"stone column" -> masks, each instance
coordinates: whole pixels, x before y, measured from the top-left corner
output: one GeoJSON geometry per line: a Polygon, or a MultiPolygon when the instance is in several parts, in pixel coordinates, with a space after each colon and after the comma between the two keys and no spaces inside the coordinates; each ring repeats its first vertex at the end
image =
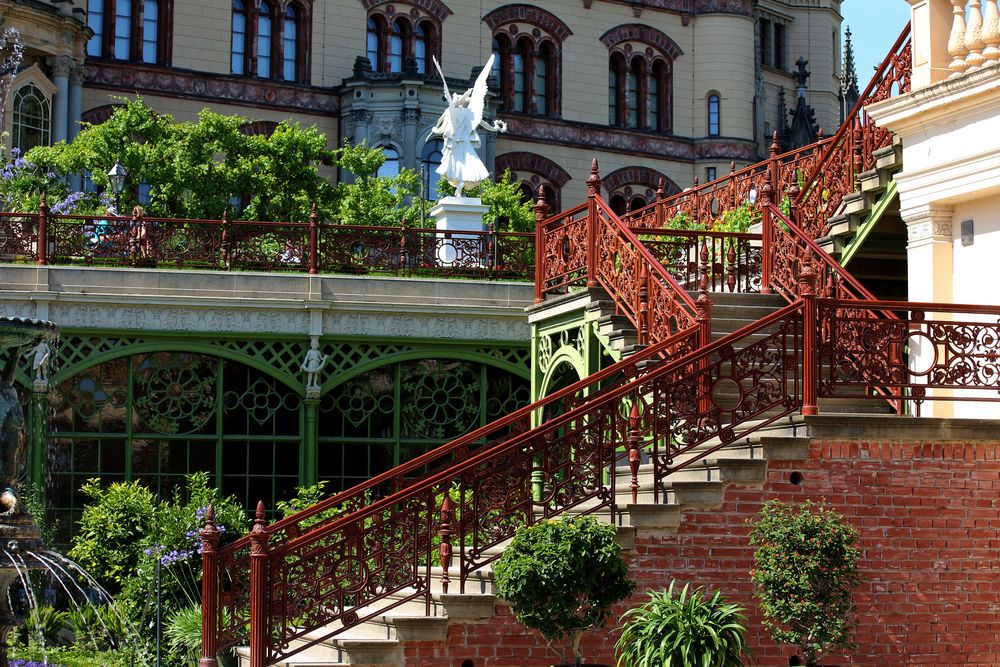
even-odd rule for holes
{"type": "Polygon", "coordinates": [[[69,77],[68,140],[71,141],[76,137],[79,132],[83,109],[82,89],[86,73],[86,69],[84,64],[80,62],[75,62],[71,68],[69,77]]]}
{"type": "MultiPolygon", "coordinates": [[[[952,207],[930,204],[901,210],[901,215],[907,227],[908,301],[950,303],[953,299],[953,239],[952,228],[954,215],[952,207]]],[[[926,340],[915,337],[911,341],[909,363],[912,370],[925,369],[933,362],[935,350],[920,348],[927,347],[926,340]]],[[[921,407],[920,416],[953,417],[953,404],[949,401],[925,401],[921,407]]],[[[928,390],[928,394],[951,395],[949,390],[928,390]]],[[[940,314],[928,313],[928,319],[944,319],[940,314]]],[[[911,377],[918,384],[922,376],[911,377]]]]}
{"type": "Polygon", "coordinates": [[[948,77],[950,73],[948,65],[952,58],[947,49],[952,25],[952,3],[948,0],[907,0],[911,6],[912,43],[913,47],[913,67],[911,85],[913,90],[931,85],[948,77]]]}
{"type": "Polygon", "coordinates": [[[301,485],[310,486],[317,484],[318,479],[318,415],[319,401],[318,392],[311,394],[307,388],[307,396],[304,400],[304,408],[305,412],[303,442],[304,449],[302,463],[301,485]]]}
{"type": "Polygon", "coordinates": [[[411,169],[418,170],[420,165],[420,150],[422,146],[418,146],[417,135],[417,127],[420,117],[420,110],[416,108],[404,108],[402,112],[402,125],[403,147],[402,166],[411,169]]]}
{"type": "Polygon", "coordinates": [[[67,140],[69,109],[69,80],[70,72],[73,61],[69,56],[56,56],[49,58],[48,62],[52,75],[52,79],[57,88],[52,107],[52,143],[67,140]]]}
{"type": "Polygon", "coordinates": [[[31,431],[29,440],[28,463],[28,484],[34,492],[43,490],[45,481],[45,469],[48,439],[49,425],[48,382],[43,380],[35,380],[30,400],[30,417],[31,431]]]}

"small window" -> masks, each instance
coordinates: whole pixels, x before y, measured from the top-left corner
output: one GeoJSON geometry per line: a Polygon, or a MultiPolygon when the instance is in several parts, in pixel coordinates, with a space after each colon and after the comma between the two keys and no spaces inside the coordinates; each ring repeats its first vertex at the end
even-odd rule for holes
{"type": "Polygon", "coordinates": [[[774,56],[773,63],[776,68],[784,70],[786,68],[785,61],[785,26],[777,23],[774,26],[774,56]]]}
{"type": "Polygon", "coordinates": [[[526,104],[526,61],[528,54],[528,42],[523,40],[517,44],[515,53],[513,55],[513,75],[514,79],[513,100],[513,110],[519,112],[526,112],[526,104]]]}
{"type": "Polygon", "coordinates": [[[627,126],[631,128],[637,128],[639,125],[639,82],[641,74],[641,61],[637,58],[632,60],[628,73],[628,84],[626,101],[628,112],[627,126]]]}
{"type": "Polygon", "coordinates": [[[87,24],[94,34],[87,43],[87,55],[93,57],[101,57],[103,54],[103,45],[105,10],[104,0],[88,0],[87,9],[87,24]]]}
{"type": "Polygon", "coordinates": [[[441,176],[435,170],[441,165],[443,144],[442,139],[428,141],[424,146],[421,157],[421,162],[423,173],[423,179],[424,197],[430,200],[434,200],[438,199],[437,186],[441,176]]]}
{"type": "Polygon", "coordinates": [[[146,63],[156,63],[159,61],[158,52],[158,36],[159,0],[144,0],[143,12],[142,53],[142,61],[146,63]]]}
{"type": "Polygon", "coordinates": [[[373,69],[377,71],[380,69],[380,33],[378,25],[374,19],[370,18],[367,21],[367,32],[366,55],[371,64],[373,69]]]}
{"type": "Polygon", "coordinates": [[[717,94],[713,94],[708,97],[708,136],[716,137],[720,135],[720,99],[717,94]]]}
{"type": "Polygon", "coordinates": [[[391,147],[383,147],[382,152],[385,160],[378,170],[376,175],[380,177],[386,177],[393,178],[399,175],[400,169],[400,156],[398,151],[391,147]]]}
{"type": "Polygon", "coordinates": [[[273,33],[273,12],[271,7],[267,2],[261,3],[257,23],[257,76],[261,78],[270,78],[272,73],[273,33]]]}
{"type": "Polygon", "coordinates": [[[535,77],[534,86],[535,92],[536,112],[543,115],[547,114],[547,60],[543,57],[537,60],[535,64],[535,77]]]}
{"type": "Polygon", "coordinates": [[[132,22],[132,3],[126,0],[120,0],[116,3],[114,33],[114,57],[119,60],[129,60],[131,56],[132,22]]]}
{"type": "Polygon", "coordinates": [[[295,6],[289,5],[285,11],[282,36],[283,44],[282,58],[283,62],[283,79],[287,81],[295,81],[299,79],[297,71],[298,49],[298,14],[295,6]]]}
{"type": "Polygon", "coordinates": [[[246,61],[247,51],[246,47],[247,37],[247,11],[243,0],[234,0],[232,9],[231,70],[233,74],[246,74],[246,61]]]}
{"type": "Polygon", "coordinates": [[[414,30],[414,57],[416,61],[418,73],[422,74],[426,72],[427,51],[427,41],[426,28],[421,25],[417,25],[414,30]]]}
{"type": "Polygon", "coordinates": [[[717,171],[716,167],[706,167],[705,172],[706,182],[710,182],[715,180],[716,178],[717,171]]]}
{"type": "Polygon", "coordinates": [[[766,19],[759,19],[760,50],[760,61],[762,65],[769,65],[771,62],[770,58],[771,42],[771,22],[766,19]]]}
{"type": "Polygon", "coordinates": [[[618,84],[619,76],[617,63],[612,59],[609,65],[609,91],[608,95],[609,103],[609,125],[617,125],[619,112],[618,105],[618,84]]]}
{"type": "Polygon", "coordinates": [[[13,98],[12,130],[13,128],[12,146],[20,149],[23,153],[37,146],[47,146],[50,142],[51,112],[50,101],[34,84],[29,83],[15,91],[13,98]]]}
{"type": "Polygon", "coordinates": [[[389,71],[394,72],[401,72],[403,65],[405,30],[405,23],[398,19],[392,22],[389,43],[389,71]]]}

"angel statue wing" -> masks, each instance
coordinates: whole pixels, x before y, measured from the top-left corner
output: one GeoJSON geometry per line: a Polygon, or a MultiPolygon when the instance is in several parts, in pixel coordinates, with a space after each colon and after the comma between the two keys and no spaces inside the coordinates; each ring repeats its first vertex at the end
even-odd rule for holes
{"type": "Polygon", "coordinates": [[[487,81],[492,71],[495,55],[491,53],[490,57],[481,71],[473,87],[469,107],[473,114],[472,128],[477,127],[483,119],[483,115],[485,106],[485,98],[487,91],[487,81]]]}
{"type": "Polygon", "coordinates": [[[444,99],[450,106],[451,102],[451,96],[446,79],[436,58],[436,56],[432,55],[433,62],[441,78],[444,90],[444,99]]]}

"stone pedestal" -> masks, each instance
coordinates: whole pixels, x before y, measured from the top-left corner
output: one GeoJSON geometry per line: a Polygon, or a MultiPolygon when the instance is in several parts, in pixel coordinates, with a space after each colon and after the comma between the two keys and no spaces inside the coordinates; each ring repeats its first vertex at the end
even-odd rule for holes
{"type": "Polygon", "coordinates": [[[485,231],[483,217],[490,207],[483,205],[479,198],[450,196],[441,198],[429,212],[435,222],[435,228],[441,232],[437,236],[436,260],[445,266],[458,265],[485,265],[487,240],[481,232],[485,231]],[[453,232],[480,232],[480,234],[457,234],[453,232]]]}

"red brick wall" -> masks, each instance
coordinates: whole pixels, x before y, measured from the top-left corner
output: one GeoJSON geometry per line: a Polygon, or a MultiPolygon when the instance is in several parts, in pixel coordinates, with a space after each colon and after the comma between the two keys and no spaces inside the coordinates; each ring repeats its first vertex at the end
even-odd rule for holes
{"type": "MultiPolygon", "coordinates": [[[[828,656],[826,665],[1000,665],[1000,443],[920,444],[834,441],[812,444],[808,462],[771,462],[766,483],[761,487],[733,485],[728,489],[724,506],[719,510],[687,512],[677,533],[640,532],[629,558],[640,591],[666,586],[672,577],[697,585],[717,587],[749,607],[752,650],[760,667],[785,666],[792,649],[774,645],[762,632],[749,578],[752,552],[748,546],[746,520],[755,514],[764,500],[778,498],[787,501],[826,498],[861,531],[863,581],[855,595],[858,613],[857,650],[843,656],[828,656]],[[794,470],[804,475],[801,486],[793,486],[787,479],[794,470]]],[[[558,663],[537,634],[518,625],[505,605],[498,605],[498,615],[489,622],[451,625],[447,642],[407,646],[405,664],[409,667],[461,667],[465,659],[476,667],[535,667],[558,663]]],[[[611,664],[615,629],[590,634],[585,641],[589,662],[611,664]]]]}

